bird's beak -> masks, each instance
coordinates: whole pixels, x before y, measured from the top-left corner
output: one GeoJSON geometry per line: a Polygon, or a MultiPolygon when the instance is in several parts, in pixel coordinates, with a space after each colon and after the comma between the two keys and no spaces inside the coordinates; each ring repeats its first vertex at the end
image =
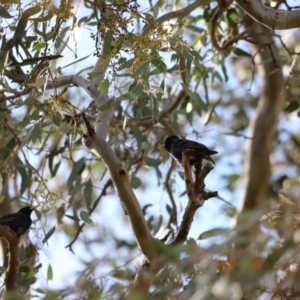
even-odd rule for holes
{"type": "Polygon", "coordinates": [[[158,150],[159,149],[165,146],[165,144],[160,144],[162,145],[158,146],[158,150]]]}
{"type": "Polygon", "coordinates": [[[38,207],[40,206],[38,205],[34,206],[32,206],[31,209],[33,210],[37,208],[38,207]]]}

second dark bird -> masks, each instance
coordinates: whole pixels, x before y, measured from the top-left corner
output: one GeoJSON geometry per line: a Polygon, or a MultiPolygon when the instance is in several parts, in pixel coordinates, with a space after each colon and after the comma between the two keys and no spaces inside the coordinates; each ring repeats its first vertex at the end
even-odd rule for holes
{"type": "Polygon", "coordinates": [[[191,140],[185,139],[180,139],[179,137],[175,136],[169,136],[165,141],[164,147],[178,162],[182,163],[182,154],[184,150],[189,149],[194,150],[195,156],[194,158],[190,160],[190,165],[194,165],[198,160],[204,159],[208,160],[215,164],[214,160],[209,156],[211,155],[219,153],[217,152],[209,149],[204,145],[200,143],[191,140]]]}
{"type": "Polygon", "coordinates": [[[6,215],[0,218],[0,225],[4,225],[9,227],[10,229],[16,233],[18,233],[18,232],[22,235],[29,229],[32,223],[32,221],[30,216],[32,212],[36,207],[37,206],[33,207],[27,206],[18,211],[18,212],[6,215]]]}

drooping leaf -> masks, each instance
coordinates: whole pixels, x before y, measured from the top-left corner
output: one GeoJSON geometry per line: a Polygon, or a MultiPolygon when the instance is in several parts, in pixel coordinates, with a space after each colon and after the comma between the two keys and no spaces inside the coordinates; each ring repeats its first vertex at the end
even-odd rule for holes
{"type": "Polygon", "coordinates": [[[13,18],[13,16],[11,16],[7,10],[2,6],[0,6],[0,17],[7,18],[7,19],[9,18],[13,18]]]}
{"type": "Polygon", "coordinates": [[[92,220],[91,221],[89,213],[85,211],[81,211],[80,214],[81,221],[82,219],[86,224],[91,225],[93,225],[94,224],[92,220]]]}
{"type": "Polygon", "coordinates": [[[55,226],[51,228],[47,233],[42,241],[43,244],[47,242],[50,237],[52,236],[56,229],[56,226],[55,226]]]}
{"type": "Polygon", "coordinates": [[[142,183],[141,179],[135,176],[132,176],[131,179],[131,187],[135,189],[140,187],[142,183]]]}
{"type": "Polygon", "coordinates": [[[47,271],[47,279],[48,281],[53,279],[53,272],[51,264],[49,264],[47,271]]]}
{"type": "Polygon", "coordinates": [[[110,30],[106,32],[103,43],[103,56],[104,58],[110,53],[112,41],[113,41],[113,32],[110,30]]]}
{"type": "Polygon", "coordinates": [[[84,191],[83,191],[84,193],[84,195],[86,206],[89,210],[90,208],[92,203],[92,199],[93,191],[92,183],[91,179],[87,179],[89,180],[85,183],[84,191]]]}

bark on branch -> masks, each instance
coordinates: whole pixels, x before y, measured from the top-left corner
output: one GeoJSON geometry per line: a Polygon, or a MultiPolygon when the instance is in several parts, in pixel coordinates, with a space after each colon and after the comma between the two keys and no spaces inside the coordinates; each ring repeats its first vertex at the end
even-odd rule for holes
{"type": "Polygon", "coordinates": [[[205,185],[204,181],[206,177],[213,168],[212,164],[202,164],[202,161],[198,161],[195,166],[195,180],[193,180],[189,163],[190,159],[194,157],[194,150],[184,150],[182,157],[182,163],[184,170],[186,189],[189,200],[187,205],[178,231],[172,243],[173,244],[185,241],[187,237],[192,223],[196,212],[199,207],[203,206],[205,200],[207,200],[210,198],[218,196],[218,192],[205,192],[205,185]]]}
{"type": "Polygon", "coordinates": [[[9,250],[9,260],[8,267],[7,271],[5,275],[4,284],[6,289],[6,293],[8,294],[12,294],[16,292],[16,284],[15,286],[16,279],[16,275],[18,270],[19,264],[19,244],[20,238],[17,234],[10,230],[9,226],[0,225],[0,235],[7,241],[9,250]]]}
{"type": "Polygon", "coordinates": [[[292,11],[276,9],[269,6],[263,5],[262,0],[236,0],[236,3],[250,16],[258,22],[274,30],[277,29],[289,29],[296,28],[300,27],[300,10],[290,10],[292,11]]]}
{"type": "MultiPolygon", "coordinates": [[[[260,96],[255,116],[250,125],[250,136],[252,139],[247,140],[246,148],[245,171],[245,192],[241,201],[240,210],[251,209],[260,206],[265,195],[270,173],[270,164],[269,157],[272,152],[277,128],[278,118],[282,108],[284,100],[283,89],[283,75],[280,67],[279,54],[278,50],[270,34],[270,29],[258,24],[253,27],[255,44],[251,44],[252,52],[255,53],[255,61],[259,72],[263,81],[263,85],[261,89],[260,96]]],[[[253,26],[253,20],[249,17],[244,20],[247,27],[253,26]]]]}
{"type": "Polygon", "coordinates": [[[151,245],[152,237],[138,201],[131,187],[127,170],[119,160],[109,145],[102,138],[95,134],[93,136],[89,135],[83,135],[83,144],[92,152],[99,157],[102,158],[109,171],[116,190],[121,202],[122,202],[129,218],[138,245],[142,252],[150,262],[157,257],[157,252],[151,245]]]}

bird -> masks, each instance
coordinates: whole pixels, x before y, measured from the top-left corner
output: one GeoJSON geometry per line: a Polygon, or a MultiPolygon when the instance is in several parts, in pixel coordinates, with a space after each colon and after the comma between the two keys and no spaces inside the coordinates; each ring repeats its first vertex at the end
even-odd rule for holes
{"type": "Polygon", "coordinates": [[[195,141],[190,140],[186,139],[181,139],[177,136],[170,136],[166,138],[164,146],[167,151],[179,162],[182,163],[182,154],[185,149],[194,150],[194,158],[190,160],[190,164],[191,166],[195,164],[197,162],[202,159],[206,159],[210,161],[214,164],[215,164],[214,160],[210,157],[210,155],[217,154],[219,152],[208,149],[205,145],[204,145],[195,141]]]}
{"type": "Polygon", "coordinates": [[[32,212],[37,206],[25,206],[25,207],[19,210],[18,212],[6,215],[0,218],[0,225],[8,226],[12,231],[21,235],[23,235],[28,230],[32,223],[31,217],[30,216],[32,212]]]}

